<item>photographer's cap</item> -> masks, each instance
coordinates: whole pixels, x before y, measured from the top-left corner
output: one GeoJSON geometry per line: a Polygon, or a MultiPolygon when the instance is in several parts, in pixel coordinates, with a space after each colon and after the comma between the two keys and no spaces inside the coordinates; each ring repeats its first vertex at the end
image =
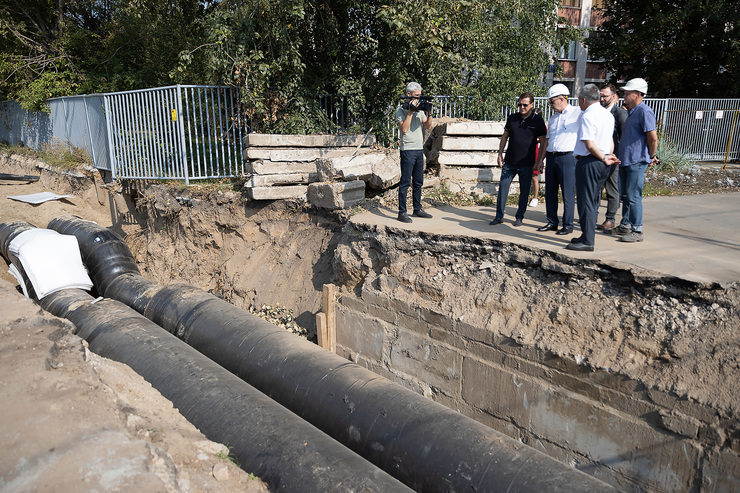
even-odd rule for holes
{"type": "Polygon", "coordinates": [[[563,84],[558,83],[552,86],[548,91],[547,95],[548,99],[559,96],[569,96],[570,92],[568,88],[563,84]]]}

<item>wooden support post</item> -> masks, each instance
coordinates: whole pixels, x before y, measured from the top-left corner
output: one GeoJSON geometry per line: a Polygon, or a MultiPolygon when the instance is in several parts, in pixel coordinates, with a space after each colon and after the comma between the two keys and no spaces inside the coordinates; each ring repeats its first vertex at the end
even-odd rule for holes
{"type": "Polygon", "coordinates": [[[328,335],[326,321],[326,316],[324,312],[320,312],[316,314],[316,319],[317,341],[319,346],[323,348],[328,349],[327,338],[328,340],[328,335]]]}
{"type": "MultiPolygon", "coordinates": [[[[319,344],[326,349],[332,352],[336,352],[336,286],[332,284],[325,284],[322,289],[322,309],[324,317],[324,325],[326,329],[325,336],[322,343],[320,340],[319,344]]],[[[319,319],[317,315],[317,332],[319,319]]]]}

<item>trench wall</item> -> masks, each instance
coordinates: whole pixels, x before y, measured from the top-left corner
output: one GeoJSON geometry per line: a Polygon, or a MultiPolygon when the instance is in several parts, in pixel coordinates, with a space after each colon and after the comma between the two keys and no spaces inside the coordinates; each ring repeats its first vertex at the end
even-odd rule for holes
{"type": "Polygon", "coordinates": [[[740,461],[736,443],[726,439],[733,424],[718,418],[715,409],[665,391],[649,388],[639,381],[604,369],[595,369],[529,344],[524,345],[485,326],[464,321],[464,317],[418,304],[409,298],[394,296],[393,284],[399,282],[382,269],[380,274],[343,293],[337,307],[337,352],[347,358],[511,436],[625,491],[740,491],[740,461]]]}

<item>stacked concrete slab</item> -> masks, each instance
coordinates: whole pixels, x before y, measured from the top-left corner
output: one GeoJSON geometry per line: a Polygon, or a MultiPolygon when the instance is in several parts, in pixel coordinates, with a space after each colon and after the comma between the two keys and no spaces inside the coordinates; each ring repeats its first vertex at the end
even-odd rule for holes
{"type": "Polygon", "coordinates": [[[400,182],[400,166],[398,154],[370,148],[375,142],[374,136],[296,135],[282,135],[250,134],[247,138],[246,154],[249,161],[247,168],[251,176],[246,185],[250,198],[257,200],[296,198],[306,198],[315,206],[331,209],[350,208],[364,200],[365,185],[379,190],[389,188],[400,182]]]}
{"type": "Polygon", "coordinates": [[[317,163],[319,159],[343,158],[363,155],[370,152],[375,140],[374,136],[354,135],[297,135],[265,134],[252,133],[247,136],[245,144],[247,163],[246,170],[251,176],[246,185],[249,197],[255,200],[262,200],[296,198],[306,198],[308,184],[319,181],[317,170],[317,163]]]}
{"type": "Polygon", "coordinates": [[[486,193],[495,193],[500,179],[501,170],[497,167],[498,150],[504,127],[504,122],[467,121],[446,123],[435,128],[437,142],[435,146],[438,150],[435,154],[440,167],[439,175],[441,180],[445,181],[449,188],[468,191],[478,191],[486,193]]]}

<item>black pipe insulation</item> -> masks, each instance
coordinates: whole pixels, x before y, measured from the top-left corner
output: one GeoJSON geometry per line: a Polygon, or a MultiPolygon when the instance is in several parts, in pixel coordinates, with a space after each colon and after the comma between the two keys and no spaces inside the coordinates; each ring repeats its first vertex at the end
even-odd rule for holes
{"type": "MultiPolygon", "coordinates": [[[[244,469],[257,475],[276,491],[300,492],[309,491],[320,493],[331,491],[403,492],[410,491],[405,485],[286,409],[204,355],[122,303],[108,299],[95,302],[93,297],[78,289],[67,289],[49,295],[39,302],[44,309],[74,323],[78,335],[88,341],[89,347],[95,353],[127,364],[174,404],[183,415],[210,439],[228,445],[244,469]]],[[[25,224],[0,225],[0,249],[22,228],[28,229],[25,224]]]]}
{"type": "Polygon", "coordinates": [[[14,263],[20,274],[26,287],[26,291],[31,298],[35,299],[36,295],[35,290],[26,273],[21,263],[15,255],[10,252],[10,244],[18,235],[27,230],[36,229],[36,227],[24,221],[12,221],[14,222],[0,224],[0,254],[7,260],[9,264],[14,263]]]}
{"type": "Polygon", "coordinates": [[[93,223],[67,217],[53,220],[48,227],[78,237],[84,261],[103,269],[92,274],[107,286],[106,295],[134,307],[144,315],[302,417],[418,491],[613,491],[610,486],[484,425],[402,387],[203,291],[187,285],[175,285],[159,289],[136,272],[117,273],[105,271],[106,264],[119,265],[124,261],[115,257],[125,250],[119,246],[106,247],[106,243],[123,241],[106,236],[104,241],[93,241],[89,238],[103,238],[94,232],[103,229],[93,223]]]}

